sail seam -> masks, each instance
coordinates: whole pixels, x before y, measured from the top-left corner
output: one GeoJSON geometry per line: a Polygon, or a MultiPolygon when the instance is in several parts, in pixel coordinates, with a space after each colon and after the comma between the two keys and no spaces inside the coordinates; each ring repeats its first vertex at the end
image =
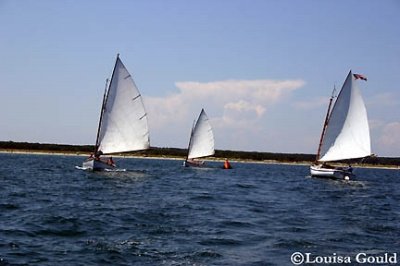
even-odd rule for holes
{"type": "Polygon", "coordinates": [[[141,120],[146,117],[147,113],[146,113],[141,117],[138,119],[141,120]]]}

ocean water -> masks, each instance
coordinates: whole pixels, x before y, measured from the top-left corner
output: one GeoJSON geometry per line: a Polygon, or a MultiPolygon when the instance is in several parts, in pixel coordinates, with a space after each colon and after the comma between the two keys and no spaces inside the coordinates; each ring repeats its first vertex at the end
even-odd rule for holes
{"type": "Polygon", "coordinates": [[[115,158],[118,165],[127,171],[93,173],[76,169],[81,163],[84,157],[64,156],[0,154],[0,265],[250,265],[292,265],[291,257],[294,252],[309,253],[313,256],[349,256],[353,263],[356,254],[363,252],[372,256],[400,252],[400,170],[378,169],[355,169],[358,180],[347,182],[309,178],[308,166],[240,163],[232,163],[233,170],[223,170],[218,168],[222,163],[211,162],[209,169],[190,169],[181,167],[182,161],[174,160],[115,158]]]}

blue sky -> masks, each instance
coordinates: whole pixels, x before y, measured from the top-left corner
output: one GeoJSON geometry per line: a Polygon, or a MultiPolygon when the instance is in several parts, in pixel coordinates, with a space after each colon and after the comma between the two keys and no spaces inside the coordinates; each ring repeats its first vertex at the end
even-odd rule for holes
{"type": "Polygon", "coordinates": [[[400,1],[357,0],[318,1],[218,0],[187,1],[169,0],[103,1],[0,0],[0,79],[0,140],[78,144],[94,144],[102,94],[106,78],[110,76],[117,52],[132,75],[142,94],[149,115],[151,146],[186,148],[192,122],[204,107],[213,124],[217,149],[282,152],[315,153],[329,97],[334,85],[341,86],[349,70],[366,75],[369,81],[360,83],[369,118],[373,152],[381,156],[399,156],[400,144],[400,91],[397,84],[400,76],[400,1]]]}

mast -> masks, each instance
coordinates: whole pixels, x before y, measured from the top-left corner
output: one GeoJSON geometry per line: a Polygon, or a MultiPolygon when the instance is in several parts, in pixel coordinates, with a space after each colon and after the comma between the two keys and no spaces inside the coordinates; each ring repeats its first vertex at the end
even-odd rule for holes
{"type": "Polygon", "coordinates": [[[100,132],[102,121],[103,115],[104,113],[107,100],[108,92],[108,88],[110,88],[113,80],[114,74],[117,64],[119,58],[119,54],[117,54],[116,62],[115,63],[110,82],[109,79],[106,79],[105,91],[104,92],[103,99],[100,116],[98,127],[97,135],[96,138],[95,151],[95,155],[97,154],[99,145],[99,140],[100,132]]]}
{"type": "Polygon", "coordinates": [[[193,137],[194,128],[196,123],[196,119],[195,121],[194,119],[193,124],[191,131],[189,142],[188,146],[188,150],[186,158],[186,162],[189,158],[187,157],[189,156],[189,152],[192,141],[192,135],[193,137]]]}
{"type": "Polygon", "coordinates": [[[96,155],[98,151],[99,143],[99,137],[101,125],[103,115],[105,108],[106,99],[108,86],[109,79],[107,78],[106,80],[105,89],[104,91],[102,104],[100,116],[99,120],[97,133],[96,140],[95,149],[94,154],[96,155]]]}
{"type": "Polygon", "coordinates": [[[329,103],[325,119],[321,135],[320,140],[316,157],[316,161],[317,163],[320,158],[320,155],[322,144],[324,137],[326,129],[328,125],[330,114],[331,107],[334,97],[335,99],[334,93],[335,95],[336,88],[334,87],[331,97],[329,101],[329,103]]]}

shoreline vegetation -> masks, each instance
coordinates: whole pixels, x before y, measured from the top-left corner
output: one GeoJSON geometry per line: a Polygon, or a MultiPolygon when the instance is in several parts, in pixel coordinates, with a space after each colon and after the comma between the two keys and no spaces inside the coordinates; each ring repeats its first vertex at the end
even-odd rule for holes
{"type": "MultiPolygon", "coordinates": [[[[244,151],[216,150],[215,155],[207,160],[214,161],[221,161],[227,158],[231,161],[236,162],[268,163],[277,164],[289,164],[310,165],[315,159],[315,154],[289,153],[278,153],[266,152],[244,151]]],[[[94,149],[94,145],[79,145],[59,144],[37,143],[6,141],[0,141],[0,152],[5,153],[16,153],[39,154],[62,155],[87,156],[91,154],[94,149]]],[[[168,148],[152,147],[148,150],[116,154],[112,155],[116,157],[137,157],[150,158],[173,159],[185,159],[188,150],[179,148],[168,148]]],[[[372,157],[361,160],[356,160],[345,162],[357,167],[392,168],[396,169],[400,168],[400,157],[372,157]]]]}

